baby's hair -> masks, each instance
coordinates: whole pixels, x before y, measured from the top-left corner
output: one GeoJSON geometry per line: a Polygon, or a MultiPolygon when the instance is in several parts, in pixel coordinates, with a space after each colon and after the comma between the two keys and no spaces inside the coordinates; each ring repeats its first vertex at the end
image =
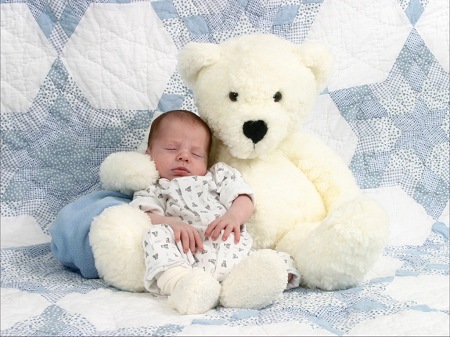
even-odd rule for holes
{"type": "Polygon", "coordinates": [[[208,125],[196,114],[190,111],[186,110],[172,110],[164,113],[154,119],[151,125],[148,140],[147,146],[150,148],[154,141],[157,136],[160,129],[161,122],[166,119],[177,119],[181,121],[199,125],[207,131],[208,137],[207,151],[210,152],[212,141],[211,131],[208,125]]]}

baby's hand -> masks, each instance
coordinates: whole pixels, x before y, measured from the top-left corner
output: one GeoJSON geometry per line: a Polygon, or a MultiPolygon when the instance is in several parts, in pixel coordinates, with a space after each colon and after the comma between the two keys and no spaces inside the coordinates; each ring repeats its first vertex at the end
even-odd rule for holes
{"type": "Polygon", "coordinates": [[[223,229],[222,241],[226,241],[231,233],[234,232],[234,240],[235,244],[239,243],[240,239],[241,231],[241,224],[239,220],[230,213],[226,213],[221,217],[217,218],[217,219],[210,223],[205,232],[205,237],[209,238],[209,236],[212,240],[216,240],[220,235],[223,229]]]}
{"type": "Polygon", "coordinates": [[[174,233],[175,240],[177,243],[181,241],[184,253],[186,253],[190,250],[193,254],[197,251],[203,251],[203,244],[202,239],[198,231],[194,227],[179,221],[169,224],[172,229],[174,233]]]}

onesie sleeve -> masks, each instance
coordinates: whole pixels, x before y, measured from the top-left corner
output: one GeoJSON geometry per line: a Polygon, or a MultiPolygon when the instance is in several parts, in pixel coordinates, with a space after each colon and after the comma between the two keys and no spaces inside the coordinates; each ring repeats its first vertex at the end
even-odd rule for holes
{"type": "Polygon", "coordinates": [[[249,196],[254,204],[255,204],[254,194],[253,191],[247,183],[243,179],[239,171],[225,164],[226,163],[219,162],[211,167],[210,171],[216,184],[220,202],[228,209],[237,196],[244,194],[249,196]]]}
{"type": "Polygon", "coordinates": [[[160,215],[164,215],[165,211],[165,207],[164,198],[160,191],[160,190],[157,186],[153,185],[146,189],[135,192],[133,196],[133,199],[130,204],[132,206],[140,209],[146,212],[148,211],[160,215]]]}

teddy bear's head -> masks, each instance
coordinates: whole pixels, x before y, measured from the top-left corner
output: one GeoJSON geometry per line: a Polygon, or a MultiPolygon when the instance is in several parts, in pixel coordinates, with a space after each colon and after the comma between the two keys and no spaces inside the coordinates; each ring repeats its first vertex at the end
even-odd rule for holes
{"type": "Polygon", "coordinates": [[[178,58],[180,75],[193,92],[200,115],[210,126],[214,134],[228,149],[232,156],[243,159],[259,157],[274,150],[294,128],[298,128],[300,123],[311,108],[315,99],[323,88],[330,72],[332,61],[330,53],[324,46],[316,44],[307,44],[297,45],[274,35],[266,34],[250,34],[230,39],[220,44],[200,43],[191,42],[181,51],[178,58]]]}

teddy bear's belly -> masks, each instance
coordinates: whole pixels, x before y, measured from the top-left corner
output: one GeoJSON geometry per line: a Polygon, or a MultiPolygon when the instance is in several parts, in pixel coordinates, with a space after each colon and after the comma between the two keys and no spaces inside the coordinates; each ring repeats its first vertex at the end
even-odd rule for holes
{"type": "Polygon", "coordinates": [[[322,199],[314,186],[301,171],[282,155],[275,159],[272,158],[266,161],[260,160],[257,165],[245,166],[234,165],[242,174],[245,180],[254,189],[256,202],[255,212],[249,224],[249,230],[253,237],[257,248],[273,248],[278,241],[291,227],[300,222],[313,222],[320,221],[325,215],[325,208],[322,199]]]}

